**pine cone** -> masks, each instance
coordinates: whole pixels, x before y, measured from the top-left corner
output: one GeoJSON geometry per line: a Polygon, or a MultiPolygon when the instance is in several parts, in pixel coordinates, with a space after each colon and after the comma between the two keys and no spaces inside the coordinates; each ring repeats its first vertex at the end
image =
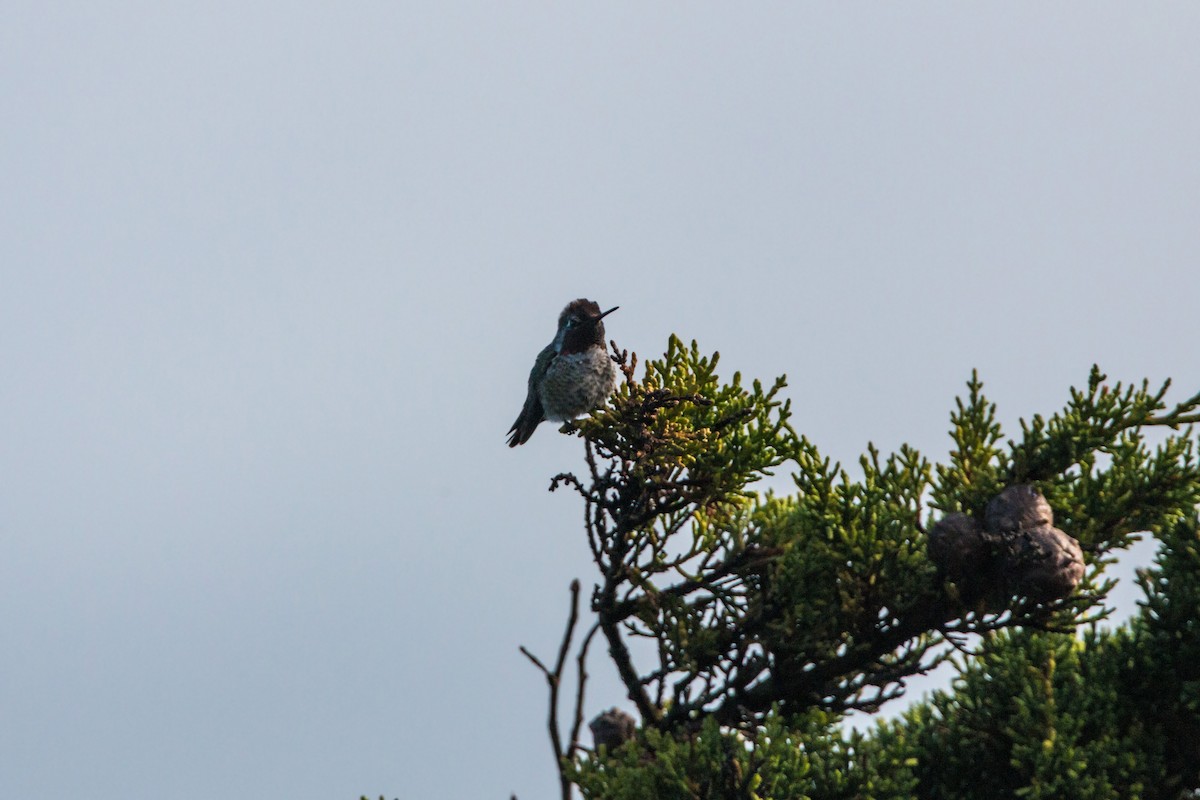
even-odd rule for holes
{"type": "Polygon", "coordinates": [[[989,537],[974,518],[961,512],[952,512],[934,524],[928,535],[928,550],[931,560],[955,583],[965,578],[973,578],[979,574],[990,552],[989,537]]]}
{"type": "Polygon", "coordinates": [[[1005,560],[1015,592],[1040,602],[1060,599],[1070,594],[1082,579],[1084,568],[1082,551],[1077,541],[1061,530],[1048,525],[1020,531],[1008,540],[1005,560]]]}
{"type": "Polygon", "coordinates": [[[1031,485],[1020,484],[1008,487],[989,502],[985,514],[985,526],[988,531],[1002,535],[1053,524],[1053,514],[1049,504],[1041,493],[1031,485]]]}
{"type": "Polygon", "coordinates": [[[633,737],[636,731],[636,722],[630,715],[614,707],[597,716],[588,724],[594,738],[594,749],[598,750],[603,746],[611,751],[633,737]]]}

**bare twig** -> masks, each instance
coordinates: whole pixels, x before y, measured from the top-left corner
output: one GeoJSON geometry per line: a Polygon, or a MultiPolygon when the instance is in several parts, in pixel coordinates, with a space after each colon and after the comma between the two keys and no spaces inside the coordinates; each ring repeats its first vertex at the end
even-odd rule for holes
{"type": "Polygon", "coordinates": [[[572,758],[575,752],[580,748],[579,737],[583,722],[585,691],[588,674],[586,670],[586,663],[589,647],[594,636],[599,629],[599,624],[595,622],[584,638],[577,657],[577,687],[574,717],[567,754],[568,759],[572,758]]]}
{"type": "MultiPolygon", "coordinates": [[[[578,604],[580,585],[578,580],[573,580],[570,587],[571,597],[569,616],[553,671],[549,670],[544,663],[523,646],[518,649],[543,673],[549,688],[549,708],[547,724],[556,763],[559,772],[562,800],[571,800],[571,783],[567,774],[565,759],[569,756],[570,751],[564,751],[558,721],[559,691],[565,663],[578,617],[578,604]]],[[[573,728],[571,750],[573,750],[577,728],[577,724],[573,728]]],[[[582,685],[577,696],[582,698],[582,685]]],[[[589,641],[592,634],[588,634],[589,641]]]]}

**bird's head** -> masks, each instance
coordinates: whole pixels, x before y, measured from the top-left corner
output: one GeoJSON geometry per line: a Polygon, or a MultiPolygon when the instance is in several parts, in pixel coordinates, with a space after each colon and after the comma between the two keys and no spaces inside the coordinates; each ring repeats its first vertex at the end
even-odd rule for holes
{"type": "Polygon", "coordinates": [[[593,346],[605,347],[605,331],[602,319],[619,307],[614,307],[601,313],[598,303],[585,299],[577,299],[566,306],[560,315],[554,349],[561,354],[579,353],[593,346]]]}

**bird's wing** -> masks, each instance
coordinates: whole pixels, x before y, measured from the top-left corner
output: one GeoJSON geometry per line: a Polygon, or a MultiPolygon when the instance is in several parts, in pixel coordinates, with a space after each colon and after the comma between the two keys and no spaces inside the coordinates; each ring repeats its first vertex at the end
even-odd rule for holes
{"type": "Polygon", "coordinates": [[[508,432],[511,436],[508,441],[509,447],[514,447],[527,441],[532,435],[535,429],[545,418],[537,384],[540,377],[544,375],[549,364],[556,354],[551,344],[540,352],[530,373],[526,400],[521,412],[508,432]]]}

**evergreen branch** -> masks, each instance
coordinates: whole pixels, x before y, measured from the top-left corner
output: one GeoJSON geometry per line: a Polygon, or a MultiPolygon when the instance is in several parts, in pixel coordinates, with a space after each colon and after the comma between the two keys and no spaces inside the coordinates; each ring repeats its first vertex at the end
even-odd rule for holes
{"type": "MultiPolygon", "coordinates": [[[[757,756],[757,750],[792,740],[791,757],[802,757],[830,731],[827,713],[875,709],[904,693],[907,679],[958,655],[965,670],[993,658],[999,641],[1047,642],[1106,616],[1104,569],[1139,529],[1161,535],[1194,514],[1200,499],[1200,468],[1190,427],[1151,450],[1142,437],[1148,425],[1178,428],[1200,421],[1200,394],[1165,410],[1167,386],[1109,384],[1096,367],[1060,413],[1021,421],[1020,437],[1006,441],[975,372],[951,416],[953,445],[947,464],[932,465],[907,445],[886,457],[869,444],[856,480],[790,427],[788,403],[777,398],[782,379],[770,387],[716,379],[716,361],[673,337],[663,358],[646,364],[643,380],[636,381],[628,353],[613,355],[627,377],[608,406],[571,426],[584,439],[587,473],[581,481],[568,473],[555,476],[551,488],[566,484],[583,498],[588,542],[600,577],[590,602],[596,618],[576,655],[579,678],[568,746],[552,735],[555,751],[589,797],[645,797],[645,791],[620,794],[602,790],[614,776],[658,768],[659,755],[714,742],[699,763],[720,765],[720,773],[688,787],[688,796],[713,797],[714,787],[757,787],[749,765],[779,764],[757,756]],[[990,538],[973,575],[955,573],[927,553],[926,508],[959,512],[981,525],[1000,490],[1015,483],[1035,483],[1052,508],[1062,547],[1074,551],[1075,591],[1064,597],[1000,575],[1008,557],[990,538]],[[617,673],[642,720],[638,746],[580,756],[586,654],[596,632],[603,633],[617,673]],[[749,485],[788,461],[795,465],[793,495],[754,494],[749,485]],[[655,642],[652,669],[636,663],[629,639],[655,642]],[[779,719],[812,721],[797,740],[779,719]],[[968,648],[970,635],[981,637],[978,649],[968,648]]],[[[1154,584],[1148,614],[1163,619],[1195,618],[1193,597],[1175,605],[1156,598],[1154,584]]],[[[760,796],[834,796],[826,790],[753,789],[760,796]]],[[[565,666],[565,648],[551,670],[522,649],[553,685],[565,666]]],[[[1048,697],[1054,662],[1049,661],[1035,688],[1048,697]]],[[[854,752],[867,752],[872,740],[852,738],[854,752]]],[[[1185,732],[1188,722],[1163,713],[1185,732]]]]}

